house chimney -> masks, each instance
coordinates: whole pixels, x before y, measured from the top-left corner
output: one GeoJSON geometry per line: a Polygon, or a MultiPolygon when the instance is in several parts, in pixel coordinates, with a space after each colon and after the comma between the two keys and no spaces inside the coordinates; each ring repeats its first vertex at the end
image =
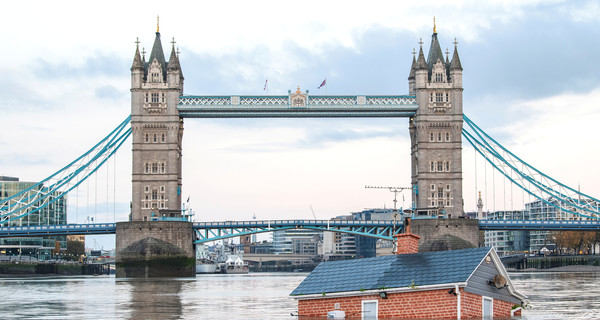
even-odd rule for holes
{"type": "Polygon", "coordinates": [[[396,254],[409,254],[418,253],[418,242],[421,237],[410,232],[411,230],[410,223],[411,225],[411,219],[407,216],[404,223],[404,233],[395,235],[396,241],[396,254]]]}

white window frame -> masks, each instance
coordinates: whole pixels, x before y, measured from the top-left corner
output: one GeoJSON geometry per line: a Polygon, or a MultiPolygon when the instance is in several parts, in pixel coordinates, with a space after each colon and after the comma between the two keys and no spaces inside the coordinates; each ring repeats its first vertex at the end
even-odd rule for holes
{"type": "Polygon", "coordinates": [[[376,308],[376,312],[375,319],[378,319],[378,300],[362,300],[361,303],[361,319],[365,319],[364,307],[365,303],[373,303],[374,301],[376,308]]]}
{"type": "Polygon", "coordinates": [[[494,300],[492,297],[482,296],[482,319],[493,319],[494,309],[494,300]],[[486,318],[484,305],[486,300],[491,301],[491,308],[490,306],[491,317],[486,318]]]}

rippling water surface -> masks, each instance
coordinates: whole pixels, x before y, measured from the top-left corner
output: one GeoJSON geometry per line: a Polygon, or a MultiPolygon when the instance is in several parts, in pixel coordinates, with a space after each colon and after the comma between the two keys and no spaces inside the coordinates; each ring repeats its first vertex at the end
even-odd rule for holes
{"type": "MultiPolygon", "coordinates": [[[[11,279],[0,279],[0,316],[4,319],[296,319],[289,314],[296,311],[296,301],[287,295],[306,277],[306,273],[255,273],[246,275],[211,275],[194,278],[156,279],[151,280],[117,279],[113,277],[66,277],[11,279]]],[[[600,319],[600,273],[515,273],[510,276],[518,290],[530,297],[532,307],[525,311],[522,319],[600,319]]]]}

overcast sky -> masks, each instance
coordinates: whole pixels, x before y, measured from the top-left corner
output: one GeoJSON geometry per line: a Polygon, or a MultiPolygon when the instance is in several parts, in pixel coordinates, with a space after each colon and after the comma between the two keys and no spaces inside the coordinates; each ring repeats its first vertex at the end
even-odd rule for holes
{"type": "MultiPolygon", "coordinates": [[[[0,26],[3,42],[0,67],[0,107],[2,130],[0,136],[0,175],[16,176],[25,181],[39,181],[66,165],[106,135],[130,113],[130,69],[137,36],[147,51],[151,50],[156,30],[156,16],[160,14],[160,28],[166,57],[170,55],[171,39],[175,38],[185,79],[184,94],[211,95],[262,95],[266,77],[269,81],[269,94],[283,95],[299,86],[313,94],[326,94],[316,87],[327,77],[327,95],[407,94],[411,51],[422,37],[428,52],[432,31],[432,16],[436,16],[438,36],[444,51],[457,39],[463,70],[465,114],[518,156],[554,178],[594,196],[600,196],[600,172],[594,164],[598,161],[597,128],[600,121],[599,5],[597,1],[419,1],[412,4],[396,1],[314,1],[142,2],[106,1],[92,6],[89,2],[10,2],[0,13],[0,26]]],[[[185,119],[184,139],[183,198],[189,200],[198,221],[290,218],[309,219],[315,216],[323,219],[368,208],[393,207],[393,195],[389,191],[364,189],[365,185],[410,186],[408,120],[402,119],[249,119],[217,120],[185,119]]],[[[131,144],[130,140],[97,179],[98,190],[86,193],[83,186],[70,200],[69,222],[83,223],[88,216],[96,216],[97,221],[126,219],[131,195],[131,144]]],[[[476,191],[484,189],[487,209],[512,208],[502,192],[491,195],[490,167],[485,178],[481,159],[476,160],[473,149],[463,144],[463,159],[465,210],[475,210],[476,191]]],[[[511,202],[514,209],[522,208],[522,199],[511,202]]],[[[404,206],[410,206],[410,194],[406,192],[404,206]]]]}

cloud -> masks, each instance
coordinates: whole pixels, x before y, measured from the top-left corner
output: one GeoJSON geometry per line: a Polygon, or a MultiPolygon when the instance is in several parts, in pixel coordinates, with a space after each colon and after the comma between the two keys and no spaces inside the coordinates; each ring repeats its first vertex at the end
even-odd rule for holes
{"type": "Polygon", "coordinates": [[[42,78],[49,79],[72,78],[85,78],[103,76],[128,76],[129,62],[113,53],[110,54],[96,53],[95,54],[84,58],[80,58],[74,61],[72,60],[61,59],[57,61],[52,61],[45,58],[39,58],[33,63],[32,67],[36,75],[42,78]]]}

